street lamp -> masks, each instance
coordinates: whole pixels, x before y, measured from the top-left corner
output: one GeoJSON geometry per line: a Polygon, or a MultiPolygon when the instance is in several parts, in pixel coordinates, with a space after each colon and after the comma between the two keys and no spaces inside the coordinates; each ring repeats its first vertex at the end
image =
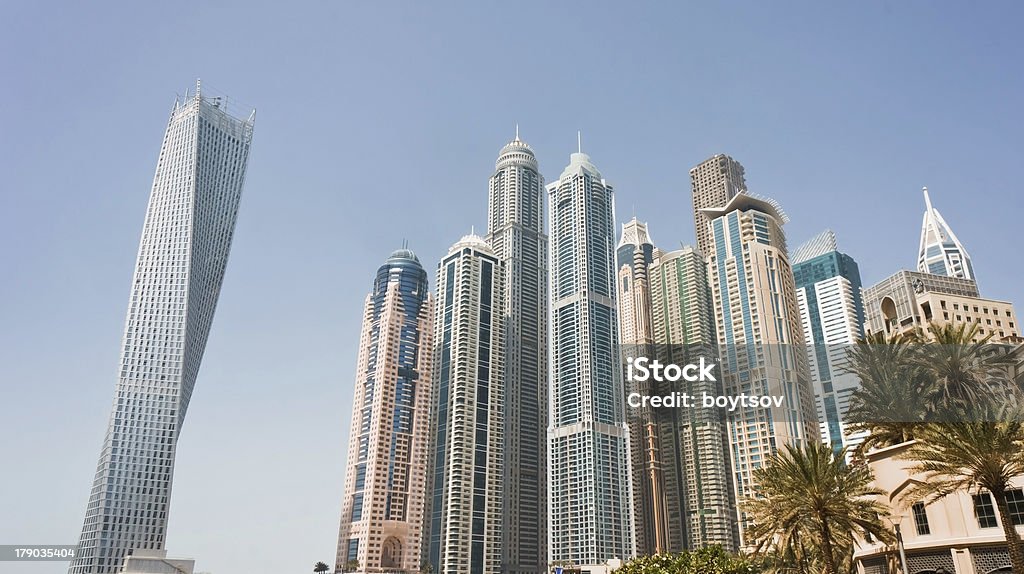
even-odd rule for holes
{"type": "Polygon", "coordinates": [[[905,517],[905,514],[901,513],[897,513],[887,517],[887,519],[892,525],[895,532],[900,561],[901,574],[909,574],[907,567],[907,562],[901,529],[901,524],[905,517]]]}

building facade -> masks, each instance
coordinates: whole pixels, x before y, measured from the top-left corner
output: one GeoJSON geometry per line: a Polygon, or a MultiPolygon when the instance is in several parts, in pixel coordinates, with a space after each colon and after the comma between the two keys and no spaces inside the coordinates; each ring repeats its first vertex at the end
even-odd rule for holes
{"type": "Polygon", "coordinates": [[[860,380],[846,369],[848,351],[863,335],[862,327],[864,319],[859,268],[854,258],[839,251],[834,233],[830,230],[826,230],[796,249],[792,256],[792,265],[802,326],[822,441],[832,446],[837,452],[844,447],[851,450],[864,440],[867,431],[856,432],[849,428],[846,419],[851,396],[860,385],[860,380]]]}
{"type": "Polygon", "coordinates": [[[628,558],[634,554],[634,545],[628,433],[625,423],[624,397],[619,356],[614,262],[615,236],[613,191],[587,155],[575,152],[558,180],[548,185],[550,228],[550,394],[548,438],[549,562],[570,562],[576,565],[599,565],[612,558],[628,558]]]}
{"type": "Polygon", "coordinates": [[[114,402],[84,520],[78,551],[68,570],[73,574],[113,573],[120,569],[125,557],[137,550],[156,551],[164,549],[176,447],[208,339],[230,249],[250,150],[254,113],[243,119],[229,114],[219,98],[204,97],[198,84],[195,94],[176,101],[165,131],[150,196],[135,268],[120,357],[120,366],[114,402]]]}
{"type": "Polygon", "coordinates": [[[502,572],[510,574],[539,574],[546,571],[547,541],[547,467],[545,430],[548,424],[547,402],[548,300],[547,237],[544,232],[544,185],[533,150],[516,133],[516,138],[501,150],[489,183],[487,242],[503,265],[505,291],[499,307],[505,326],[505,349],[504,508],[502,572]]]}
{"type": "Polygon", "coordinates": [[[502,262],[481,237],[470,234],[456,242],[438,266],[434,370],[435,391],[433,396],[429,512],[429,544],[426,559],[437,574],[488,574],[501,572],[504,486],[504,339],[502,304],[504,298],[502,262]]]}
{"type": "MultiPolygon", "coordinates": [[[[661,456],[667,499],[669,549],[695,549],[718,544],[731,552],[738,548],[738,531],[735,495],[731,482],[732,475],[725,416],[719,410],[702,409],[662,409],[659,421],[661,456]]],[[[714,311],[704,255],[691,246],[668,252],[656,251],[649,272],[653,341],[656,352],[663,363],[690,364],[701,357],[714,358],[717,353],[714,311]]],[[[716,396],[723,395],[721,381],[697,381],[675,390],[697,396],[703,393],[716,396]]]]}
{"type": "Polygon", "coordinates": [[[698,250],[708,256],[711,252],[713,239],[702,210],[724,206],[736,195],[747,191],[743,166],[728,155],[718,154],[706,160],[690,170],[694,223],[698,250]]]}
{"type": "Polygon", "coordinates": [[[1024,342],[1012,303],[981,298],[974,280],[927,273],[902,270],[863,291],[866,334],[884,333],[888,336],[896,333],[909,334],[926,331],[928,323],[943,324],[977,323],[979,327],[976,340],[990,336],[989,342],[1015,344],[1024,342]]]}
{"type": "MultiPolygon", "coordinates": [[[[902,536],[908,571],[912,573],[930,574],[943,570],[949,574],[1012,574],[1003,529],[990,493],[986,491],[958,491],[929,504],[919,503],[908,505],[898,497],[911,483],[923,481],[924,477],[908,470],[914,462],[899,458],[914,442],[908,442],[868,452],[866,458],[874,476],[873,486],[884,493],[876,498],[881,504],[889,509],[890,523],[902,536]]],[[[884,545],[875,540],[857,539],[854,560],[858,574],[894,574],[900,571],[899,548],[895,545],[884,545]]],[[[1019,537],[1024,535],[1024,476],[1019,476],[1012,483],[1013,488],[1006,493],[1019,537]]]]}
{"type": "Polygon", "coordinates": [[[937,209],[933,208],[927,188],[922,188],[926,204],[926,210],[923,217],[918,260],[918,272],[976,280],[970,256],[937,209]]]}
{"type": "MultiPolygon", "coordinates": [[[[679,492],[666,493],[659,420],[668,414],[648,407],[627,408],[626,417],[630,435],[635,541],[637,553],[647,555],[670,551],[668,512],[667,505],[670,497],[677,503],[679,492]]],[[[647,268],[653,262],[655,248],[650,238],[646,224],[634,218],[623,226],[616,252],[616,280],[619,334],[625,361],[630,357],[654,357],[653,334],[651,320],[651,294],[647,268]]],[[[650,393],[649,383],[635,383],[625,378],[626,392],[650,393]]]]}
{"type": "Polygon", "coordinates": [[[401,249],[394,252],[378,270],[370,293],[366,298],[359,344],[343,499],[335,571],[372,572],[419,571],[422,545],[432,385],[433,300],[428,291],[428,276],[413,251],[401,249]]]}
{"type": "MultiPolygon", "coordinates": [[[[779,448],[788,444],[798,445],[817,437],[817,422],[805,351],[794,282],[783,226],[788,219],[775,202],[740,193],[723,206],[704,210],[713,240],[708,265],[716,318],[717,335],[726,394],[782,397],[781,405],[764,408],[738,409],[728,416],[728,425],[736,501],[756,494],[753,470],[759,467],[779,448]]],[[[740,520],[741,546],[744,526],[742,514],[740,520]]]]}

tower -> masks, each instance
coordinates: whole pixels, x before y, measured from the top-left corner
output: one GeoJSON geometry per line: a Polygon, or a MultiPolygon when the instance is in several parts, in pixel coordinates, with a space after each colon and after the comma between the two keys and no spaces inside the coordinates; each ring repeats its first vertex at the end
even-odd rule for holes
{"type": "Polygon", "coordinates": [[[432,349],[433,301],[428,292],[427,274],[412,250],[401,249],[394,252],[378,270],[370,294],[366,297],[357,360],[355,387],[335,572],[350,571],[357,562],[359,572],[417,571],[420,565],[430,424],[430,404],[432,389],[432,349]]]}
{"type": "Polygon", "coordinates": [[[690,170],[694,222],[699,252],[709,256],[711,252],[713,239],[707,225],[707,220],[701,213],[704,209],[724,206],[736,195],[747,191],[743,166],[728,155],[718,154],[701,163],[690,170]]]}
{"type": "Polygon", "coordinates": [[[839,251],[834,233],[830,230],[825,230],[795,250],[791,259],[808,361],[810,378],[813,387],[822,441],[837,450],[847,446],[850,450],[865,439],[866,432],[856,433],[847,428],[846,417],[851,396],[860,385],[859,379],[846,369],[847,355],[850,346],[863,336],[864,311],[861,296],[861,280],[857,263],[853,258],[839,251]]]}
{"type": "Polygon", "coordinates": [[[632,501],[630,481],[628,432],[624,420],[624,399],[619,358],[614,261],[615,238],[613,190],[585,153],[574,153],[558,180],[548,185],[550,228],[550,415],[548,431],[549,561],[570,561],[577,565],[596,565],[616,557],[624,559],[634,555],[632,501]]]}
{"type": "MultiPolygon", "coordinates": [[[[815,415],[794,283],[783,227],[788,219],[776,202],[739,193],[721,207],[704,209],[713,240],[708,265],[716,318],[717,342],[719,346],[725,394],[737,396],[742,394],[781,397],[781,404],[760,408],[737,409],[730,414],[727,421],[733,466],[735,497],[738,502],[756,493],[752,472],[778,449],[787,444],[800,445],[818,435],[815,415]]],[[[743,519],[740,515],[741,546],[743,542],[743,519]]]]}
{"type": "Polygon", "coordinates": [[[429,543],[427,559],[437,574],[488,574],[500,572],[504,489],[504,365],[503,318],[500,312],[504,294],[504,275],[501,262],[481,237],[470,234],[455,243],[438,266],[434,377],[436,385],[433,401],[431,452],[431,500],[429,506],[429,543]]]}
{"type": "MultiPolygon", "coordinates": [[[[666,506],[670,497],[678,497],[678,492],[666,493],[662,464],[660,427],[658,419],[669,414],[655,409],[642,407],[626,409],[626,418],[630,434],[635,543],[639,554],[655,554],[669,551],[669,526],[666,506]]],[[[651,318],[651,295],[647,269],[653,260],[655,250],[646,225],[635,218],[623,225],[621,236],[616,252],[616,280],[619,333],[624,355],[628,357],[651,357],[654,351],[651,318]]],[[[626,393],[651,394],[647,383],[632,382],[625,376],[626,393]]]]}
{"type": "MultiPolygon", "coordinates": [[[[674,552],[679,548],[694,549],[717,544],[730,551],[737,550],[738,538],[736,508],[725,416],[720,410],[703,408],[689,409],[670,408],[660,411],[661,464],[665,478],[669,547],[674,552]]],[[[714,310],[704,255],[692,247],[684,246],[672,252],[657,251],[649,269],[653,342],[656,354],[663,364],[690,364],[702,357],[713,360],[717,353],[714,310]]],[[[716,381],[679,382],[673,390],[697,397],[705,393],[712,396],[723,395],[721,377],[716,381]]]]}
{"type": "Polygon", "coordinates": [[[962,244],[945,221],[937,209],[933,209],[927,187],[923,189],[926,206],[926,210],[923,217],[917,269],[920,272],[972,280],[976,280],[970,257],[962,244]]]}
{"type": "Polygon", "coordinates": [[[203,96],[198,83],[194,94],[175,101],[164,135],[139,246],[120,355],[120,367],[113,406],[83,524],[78,551],[68,570],[72,574],[113,573],[120,568],[125,557],[135,550],[160,550],[164,548],[176,448],[209,334],[231,246],[253,133],[254,112],[244,119],[229,114],[222,99],[203,96]]]}
{"type": "Polygon", "coordinates": [[[502,571],[511,574],[539,574],[546,572],[547,538],[547,465],[544,430],[548,425],[547,347],[548,343],[547,258],[547,238],[543,230],[544,202],[542,178],[532,148],[520,139],[517,128],[516,138],[501,150],[489,181],[487,242],[502,265],[505,289],[501,300],[495,305],[503,319],[505,352],[504,502],[502,571]]]}

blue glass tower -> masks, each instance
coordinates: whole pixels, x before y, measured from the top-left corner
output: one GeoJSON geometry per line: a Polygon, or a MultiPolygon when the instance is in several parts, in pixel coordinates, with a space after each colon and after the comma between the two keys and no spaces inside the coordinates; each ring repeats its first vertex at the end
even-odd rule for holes
{"type": "Polygon", "coordinates": [[[864,440],[862,436],[852,434],[846,430],[844,420],[852,393],[858,388],[859,382],[843,368],[847,347],[863,336],[864,312],[861,291],[861,280],[857,263],[852,257],[838,251],[835,235],[830,231],[826,230],[797,249],[792,256],[792,265],[805,340],[807,347],[811,378],[823,441],[838,450],[845,446],[852,447],[864,440]]]}

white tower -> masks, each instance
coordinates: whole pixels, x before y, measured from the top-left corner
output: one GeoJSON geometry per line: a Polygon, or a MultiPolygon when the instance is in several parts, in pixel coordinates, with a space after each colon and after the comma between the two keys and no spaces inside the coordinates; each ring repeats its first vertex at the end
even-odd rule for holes
{"type": "Polygon", "coordinates": [[[243,120],[228,114],[223,100],[202,96],[198,83],[195,94],[176,101],[167,126],[156,169],[135,268],[120,357],[120,367],[113,407],[84,521],[78,551],[68,570],[73,574],[113,573],[119,570],[126,556],[137,550],[160,550],[164,548],[176,446],[199,369],[215,310],[232,241],[253,132],[254,112],[243,120]]]}

